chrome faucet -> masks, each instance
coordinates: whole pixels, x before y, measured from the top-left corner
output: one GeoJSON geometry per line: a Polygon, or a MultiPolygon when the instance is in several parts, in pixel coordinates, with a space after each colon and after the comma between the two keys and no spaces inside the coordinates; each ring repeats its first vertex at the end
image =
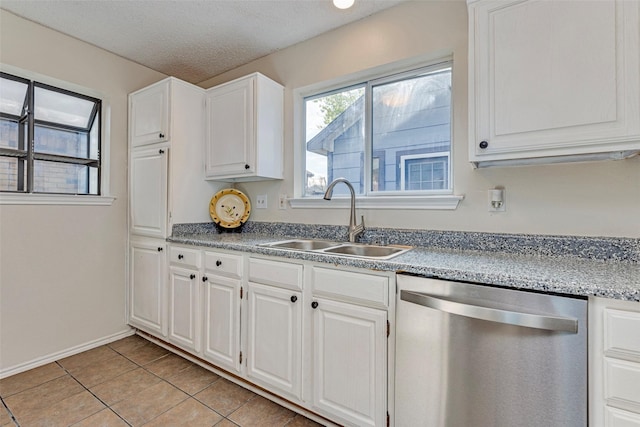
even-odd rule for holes
{"type": "Polygon", "coordinates": [[[343,178],[337,178],[331,182],[328,186],[323,198],[326,200],[331,200],[333,189],[337,183],[341,182],[348,186],[351,195],[350,204],[350,216],[348,233],[349,237],[349,242],[353,243],[356,242],[357,237],[363,233],[365,229],[364,222],[364,216],[361,217],[361,224],[357,225],[355,217],[355,193],[354,189],[352,185],[347,179],[343,178]]]}

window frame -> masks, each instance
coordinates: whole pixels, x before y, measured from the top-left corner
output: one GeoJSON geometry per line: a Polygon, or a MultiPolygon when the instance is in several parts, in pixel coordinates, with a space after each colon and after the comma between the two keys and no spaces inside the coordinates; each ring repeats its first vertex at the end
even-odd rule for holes
{"type": "MultiPolygon", "coordinates": [[[[437,209],[454,210],[465,196],[454,194],[453,166],[454,150],[454,122],[453,124],[455,67],[452,56],[447,54],[423,56],[388,64],[330,80],[298,88],[293,90],[294,114],[294,197],[289,199],[291,208],[324,208],[349,207],[348,197],[335,196],[330,204],[320,197],[305,196],[306,156],[305,101],[316,97],[363,84],[367,86],[365,97],[371,97],[371,86],[400,80],[406,76],[418,75],[423,72],[440,68],[451,68],[452,77],[451,118],[451,134],[449,156],[449,178],[450,188],[446,190],[412,191],[373,191],[369,189],[365,194],[356,195],[356,206],[363,208],[390,209],[437,209]]],[[[365,99],[366,106],[365,113],[365,141],[364,154],[365,160],[370,166],[373,154],[371,117],[372,111],[370,99],[365,99]]],[[[364,169],[364,181],[367,188],[371,186],[371,166],[364,169]]]]}
{"type": "MultiPolygon", "coordinates": [[[[405,192],[404,188],[407,184],[405,175],[406,171],[406,167],[407,161],[446,157],[449,167],[447,173],[447,182],[450,183],[451,181],[451,157],[450,152],[428,152],[430,153],[412,154],[398,154],[400,165],[399,173],[400,177],[400,188],[405,192]]],[[[439,191],[437,190],[429,190],[432,191],[439,191]]]]}
{"type": "MultiPolygon", "coordinates": [[[[109,177],[110,155],[110,134],[109,130],[110,122],[110,103],[108,97],[98,91],[9,65],[0,63],[0,71],[7,77],[29,84],[29,91],[33,91],[30,96],[26,98],[33,100],[33,92],[36,87],[78,97],[79,99],[95,100],[99,101],[100,106],[97,111],[92,112],[96,120],[100,120],[100,130],[97,135],[99,147],[98,159],[84,159],[61,155],[45,153],[38,153],[34,155],[32,148],[28,143],[24,150],[31,159],[31,165],[36,160],[46,160],[51,159],[62,160],[63,164],[91,164],[99,163],[97,180],[98,194],[49,193],[41,192],[33,192],[33,181],[31,177],[31,188],[25,188],[25,191],[0,191],[0,205],[88,205],[107,206],[112,204],[115,198],[110,195],[109,177]]],[[[53,123],[53,128],[63,130],[72,128],[63,124],[53,123]]],[[[38,124],[49,125],[46,121],[38,120],[38,124]]],[[[33,174],[33,166],[28,173],[33,174]]],[[[13,149],[3,149],[2,151],[10,151],[13,149]]],[[[29,111],[34,111],[32,104],[29,111]]]]}

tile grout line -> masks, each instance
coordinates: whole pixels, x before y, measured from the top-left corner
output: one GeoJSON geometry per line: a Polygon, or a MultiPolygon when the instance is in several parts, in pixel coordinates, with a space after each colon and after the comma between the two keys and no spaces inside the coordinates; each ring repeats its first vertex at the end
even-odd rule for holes
{"type": "MultiPolygon", "coordinates": [[[[131,362],[133,366],[130,370],[121,373],[115,377],[92,386],[94,387],[103,383],[119,377],[140,368],[145,372],[151,375],[166,384],[185,394],[186,398],[161,413],[156,415],[153,419],[145,421],[145,425],[149,423],[187,401],[192,399],[210,410],[214,413],[221,417],[217,424],[225,421],[236,427],[243,427],[233,420],[229,418],[260,396],[256,393],[226,416],[220,413],[195,396],[225,377],[217,375],[217,378],[201,390],[196,391],[192,393],[172,383],[169,379],[178,377],[183,372],[190,368],[191,365],[175,372],[168,372],[166,378],[149,370],[148,366],[173,354],[171,351],[152,360],[148,361],[144,365],[136,361],[114,348],[109,344],[105,345],[116,354],[131,362]]],[[[80,420],[76,421],[73,425],[84,422],[104,410],[107,409],[123,422],[128,427],[134,426],[112,409],[112,405],[108,404],[92,391],[66,368],[60,363],[61,359],[53,362],[65,373],[59,377],[68,376],[81,386],[83,390],[79,391],[76,395],[86,391],[104,406],[96,412],[80,420]]],[[[20,423],[7,405],[4,398],[0,397],[0,401],[7,411],[10,418],[16,427],[20,427],[20,423]]],[[[284,427],[291,424],[296,417],[294,410],[294,417],[285,422],[284,427]]],[[[189,360],[195,367],[199,365],[189,360]]],[[[184,359],[181,355],[175,355],[177,356],[184,359]]],[[[53,380],[47,380],[44,384],[53,380]]],[[[123,346],[122,350],[127,350],[123,346]]],[[[105,362],[111,358],[106,358],[105,362]]]]}
{"type": "MultiPolygon", "coordinates": [[[[125,355],[118,352],[118,353],[132,362],[147,372],[181,391],[187,394],[188,398],[178,403],[178,405],[191,398],[200,403],[222,417],[221,421],[225,420],[231,423],[235,426],[242,427],[230,418],[228,418],[245,406],[258,397],[259,395],[254,393],[252,397],[226,416],[218,412],[213,408],[209,406],[195,396],[197,394],[204,390],[204,389],[197,392],[192,395],[181,389],[173,384],[167,379],[162,377],[146,368],[146,366],[170,355],[176,354],[169,351],[169,353],[151,361],[144,365],[141,365],[130,359],[125,355]]],[[[206,387],[205,389],[220,380],[225,378],[218,375],[218,378],[206,387]]],[[[285,426],[291,423],[295,417],[295,414],[285,425],[285,426]]],[[[171,408],[157,416],[159,416],[174,408],[171,408]]],[[[189,368],[184,368],[178,372],[183,371],[189,368]]],[[[114,348],[113,350],[117,352],[114,348]]],[[[183,356],[177,355],[179,357],[183,356]]]]}
{"type": "MultiPolygon", "coordinates": [[[[114,351],[124,357],[128,360],[135,364],[146,372],[165,382],[183,392],[189,397],[178,404],[180,404],[191,398],[203,405],[215,413],[221,416],[223,421],[225,420],[231,423],[235,426],[240,426],[227,417],[230,416],[259,395],[256,394],[233,411],[226,416],[221,414],[196,397],[195,395],[204,390],[204,389],[197,392],[192,395],[174,385],[166,379],[153,372],[146,368],[146,366],[163,358],[176,353],[170,351],[166,354],[150,361],[144,365],[142,365],[136,362],[117,350],[109,346],[114,351]]],[[[222,376],[218,375],[218,378],[206,387],[205,389],[223,378],[222,376]]],[[[181,372],[189,368],[183,368],[180,372],[181,372]]],[[[167,412],[173,408],[166,410],[163,414],[167,412]]],[[[182,358],[182,356],[178,355],[177,356],[182,358]]],[[[157,416],[163,415],[161,413],[157,416]]],[[[195,364],[193,365],[197,366],[199,365],[195,364]]],[[[147,345],[146,343],[142,345],[147,345]]]]}
{"type": "MultiPolygon", "coordinates": [[[[181,391],[187,395],[187,399],[183,400],[177,404],[173,407],[168,409],[154,418],[154,419],[169,411],[189,399],[193,399],[197,402],[201,404],[215,413],[222,417],[222,420],[226,420],[232,423],[237,426],[238,425],[234,423],[226,417],[218,412],[196,397],[195,395],[199,393],[204,390],[200,390],[193,394],[190,394],[184,390],[176,386],[166,379],[151,371],[145,367],[147,365],[137,365],[141,368],[146,372],[165,382],[175,388],[181,391]]],[[[146,364],[148,365],[152,363],[170,355],[175,353],[168,352],[170,353],[166,355],[158,358],[146,364]]],[[[208,385],[205,389],[223,378],[218,375],[218,378],[208,385]]],[[[178,371],[181,372],[190,368],[188,367],[178,371]]],[[[192,365],[199,366],[194,364],[192,365]]],[[[149,420],[149,422],[153,420],[149,420]]],[[[122,356],[126,357],[125,355],[122,356]]]]}
{"type": "MultiPolygon", "coordinates": [[[[218,412],[196,397],[195,395],[204,390],[204,389],[197,392],[192,395],[176,386],[166,379],[155,373],[149,370],[146,366],[163,358],[175,354],[170,351],[167,354],[150,361],[144,365],[141,365],[123,354],[112,348],[116,352],[131,361],[146,372],[187,394],[188,398],[178,403],[178,405],[191,398],[222,417],[222,420],[226,420],[236,426],[240,426],[227,417],[230,416],[242,407],[258,396],[254,396],[226,416],[218,412]]],[[[224,377],[218,375],[218,378],[206,387],[205,389],[224,377]]],[[[159,416],[173,409],[173,407],[158,415],[159,416]]],[[[183,368],[180,372],[181,372],[189,368],[183,368]]],[[[191,362],[193,365],[198,366],[198,365],[191,362]]],[[[183,356],[177,355],[179,357],[183,356]]]]}
{"type": "MultiPolygon", "coordinates": [[[[57,361],[54,362],[59,366],[72,378],[79,384],[88,392],[101,403],[106,407],[104,408],[112,412],[119,418],[129,426],[132,425],[129,423],[116,412],[105,402],[96,395],[74,376],[63,366],[57,361]]],[[[83,421],[99,412],[103,410],[103,409],[95,413],[90,415],[74,424],[76,424],[83,421]]]]}
{"type": "Polygon", "coordinates": [[[146,424],[150,422],[179,405],[191,398],[194,398],[197,402],[198,400],[193,396],[171,383],[166,379],[149,370],[145,366],[167,357],[172,354],[171,352],[148,362],[146,365],[142,365],[136,362],[125,355],[110,347],[114,351],[125,358],[133,363],[139,368],[152,375],[162,381],[182,392],[187,395],[187,398],[181,401],[172,407],[161,413],[152,419],[144,423],[146,424]]]}
{"type": "MultiPolygon", "coordinates": [[[[231,420],[229,420],[224,416],[213,409],[195,397],[196,394],[203,390],[201,390],[192,395],[171,383],[168,379],[164,378],[157,374],[149,370],[146,366],[157,361],[169,356],[174,353],[170,352],[170,351],[166,354],[150,361],[144,365],[142,365],[128,357],[126,355],[111,347],[108,347],[123,357],[135,364],[139,368],[150,374],[187,395],[187,398],[181,401],[172,407],[161,413],[152,419],[147,421],[145,424],[150,422],[173,409],[177,406],[181,404],[190,399],[193,399],[212,411],[217,414],[221,416],[223,420],[227,420],[231,422],[231,420]]],[[[218,378],[210,384],[207,387],[216,382],[222,377],[218,376],[218,378]]],[[[178,371],[181,372],[189,368],[188,367],[178,371]]],[[[106,406],[111,410],[115,413],[110,406],[106,406]]],[[[232,423],[236,426],[238,424],[232,423]]],[[[123,419],[125,422],[127,421],[123,419]]],[[[130,425],[129,423],[126,424],[130,425]]]]}
{"type": "Polygon", "coordinates": [[[6,410],[10,417],[10,418],[17,427],[21,427],[20,426],[18,422],[13,413],[6,404],[4,400],[4,398],[0,397],[0,401],[2,404],[2,405],[6,410]]]}

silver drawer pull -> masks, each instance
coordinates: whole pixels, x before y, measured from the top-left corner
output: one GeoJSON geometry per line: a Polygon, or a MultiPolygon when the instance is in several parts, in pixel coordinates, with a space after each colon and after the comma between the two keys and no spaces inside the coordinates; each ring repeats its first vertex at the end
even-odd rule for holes
{"type": "Polygon", "coordinates": [[[578,329],[578,323],[577,319],[532,314],[502,310],[466,304],[437,298],[424,293],[405,290],[401,290],[401,300],[405,301],[452,314],[494,322],[508,324],[518,326],[555,331],[577,333],[578,329]]]}

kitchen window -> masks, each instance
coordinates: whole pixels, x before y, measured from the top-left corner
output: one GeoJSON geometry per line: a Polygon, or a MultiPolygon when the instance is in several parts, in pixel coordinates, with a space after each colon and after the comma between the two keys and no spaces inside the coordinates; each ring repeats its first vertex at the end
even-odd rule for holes
{"type": "Polygon", "coordinates": [[[101,195],[102,103],[101,99],[12,74],[0,72],[0,192],[7,194],[97,196],[101,195]]]}
{"type": "Polygon", "coordinates": [[[449,188],[449,171],[450,157],[448,152],[441,152],[437,153],[403,155],[399,156],[401,189],[406,190],[443,190],[449,188]]]}
{"type": "MultiPolygon", "coordinates": [[[[409,199],[414,208],[422,204],[417,199],[425,200],[440,196],[452,196],[456,205],[461,197],[453,196],[451,151],[452,119],[452,60],[442,60],[430,65],[418,67],[404,71],[373,75],[369,79],[317,90],[299,90],[301,128],[297,150],[299,181],[296,186],[297,199],[290,201],[293,207],[313,206],[312,200],[321,198],[330,182],[340,176],[352,182],[361,206],[369,205],[377,207],[392,200],[409,199]]],[[[347,186],[337,186],[333,195],[348,196],[347,186]]]]}

